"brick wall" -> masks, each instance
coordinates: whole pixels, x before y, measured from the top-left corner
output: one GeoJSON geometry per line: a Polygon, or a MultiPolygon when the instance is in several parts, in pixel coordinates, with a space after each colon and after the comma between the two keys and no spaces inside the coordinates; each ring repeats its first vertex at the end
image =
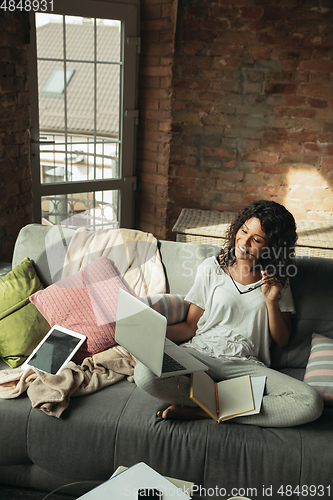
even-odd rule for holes
{"type": "Polygon", "coordinates": [[[136,227],[142,230],[151,232],[160,239],[165,239],[167,235],[168,193],[171,130],[172,126],[172,75],[175,29],[177,0],[141,0],[141,50],[139,76],[139,99],[140,121],[138,129],[137,154],[138,188],[136,200],[136,227]]]}
{"type": "Polygon", "coordinates": [[[0,122],[0,261],[10,261],[15,240],[21,227],[32,221],[32,186],[30,164],[30,144],[29,140],[30,114],[28,79],[27,46],[24,42],[24,19],[21,12],[8,12],[1,11],[0,20],[0,101],[1,105],[0,122]]]}
{"type": "Polygon", "coordinates": [[[169,231],[183,207],[213,210],[235,210],[257,198],[272,199],[285,204],[297,218],[320,219],[333,219],[333,5],[331,0],[275,0],[242,0],[236,1],[224,0],[185,1],[181,48],[174,58],[173,79],[174,99],[172,109],[172,125],[173,135],[171,145],[167,224],[169,231]]]}

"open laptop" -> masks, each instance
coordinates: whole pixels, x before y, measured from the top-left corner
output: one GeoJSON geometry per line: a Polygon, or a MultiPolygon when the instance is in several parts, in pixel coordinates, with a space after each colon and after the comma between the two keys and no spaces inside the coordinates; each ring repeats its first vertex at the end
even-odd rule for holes
{"type": "Polygon", "coordinates": [[[119,289],[115,334],[115,340],[159,377],[167,377],[189,373],[202,370],[208,370],[207,366],[186,351],[186,349],[180,347],[168,339],[166,337],[167,322],[166,318],[124,290],[119,289]]]}

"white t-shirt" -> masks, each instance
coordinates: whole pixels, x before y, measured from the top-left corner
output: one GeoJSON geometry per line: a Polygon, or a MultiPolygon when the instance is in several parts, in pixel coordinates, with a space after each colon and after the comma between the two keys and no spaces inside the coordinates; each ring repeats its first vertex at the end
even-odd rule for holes
{"type": "MultiPolygon", "coordinates": [[[[270,356],[269,349],[271,340],[268,324],[268,314],[261,287],[245,294],[240,294],[228,274],[224,272],[218,272],[219,266],[215,257],[209,257],[198,268],[194,284],[185,299],[203,309],[204,313],[198,321],[198,328],[194,337],[189,341],[183,344],[184,347],[192,347],[212,357],[233,357],[249,359],[256,359],[268,366],[270,365],[270,356]]],[[[282,289],[279,304],[281,312],[295,312],[291,290],[288,282],[288,286],[282,289]]],[[[244,285],[237,283],[238,288],[243,291],[256,284],[244,285]]]]}

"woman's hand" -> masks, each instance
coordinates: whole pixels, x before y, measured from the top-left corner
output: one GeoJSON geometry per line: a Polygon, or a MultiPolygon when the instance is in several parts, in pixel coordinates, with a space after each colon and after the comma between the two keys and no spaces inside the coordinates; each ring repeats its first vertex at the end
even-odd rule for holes
{"type": "Polygon", "coordinates": [[[264,283],[262,286],[262,291],[267,308],[268,314],[269,329],[273,339],[280,348],[284,347],[288,344],[291,332],[291,314],[288,312],[281,312],[279,306],[279,302],[278,302],[281,286],[274,276],[268,274],[267,271],[262,271],[262,278],[264,283]]]}
{"type": "Polygon", "coordinates": [[[262,279],[264,284],[262,286],[262,292],[264,296],[265,301],[273,302],[278,300],[280,291],[281,290],[281,286],[274,276],[269,274],[267,271],[262,271],[262,279]]]}

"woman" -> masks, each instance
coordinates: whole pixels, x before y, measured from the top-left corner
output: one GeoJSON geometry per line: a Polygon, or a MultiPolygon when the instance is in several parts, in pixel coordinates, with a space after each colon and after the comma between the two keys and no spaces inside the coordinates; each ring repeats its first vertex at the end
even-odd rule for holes
{"type": "MultiPolygon", "coordinates": [[[[254,202],[240,212],[234,223],[230,226],[227,237],[227,246],[217,258],[209,257],[198,268],[194,284],[185,299],[190,302],[186,321],[168,327],[167,338],[180,344],[209,367],[208,374],[216,381],[246,375],[256,376],[267,375],[266,388],[260,413],[256,415],[237,417],[237,422],[263,426],[283,427],[302,424],[319,418],[323,408],[323,403],[319,393],[306,384],[269,368],[270,362],[269,346],[272,340],[280,347],[287,346],[291,332],[291,314],[295,312],[288,276],[295,274],[294,257],[294,248],[297,238],[294,217],[281,205],[272,201],[262,200],[254,202]]],[[[157,377],[139,362],[135,369],[135,380],[138,386],[150,394],[172,405],[157,414],[160,418],[200,419],[210,417],[189,398],[190,378],[186,375],[162,379],[157,377]]]]}

